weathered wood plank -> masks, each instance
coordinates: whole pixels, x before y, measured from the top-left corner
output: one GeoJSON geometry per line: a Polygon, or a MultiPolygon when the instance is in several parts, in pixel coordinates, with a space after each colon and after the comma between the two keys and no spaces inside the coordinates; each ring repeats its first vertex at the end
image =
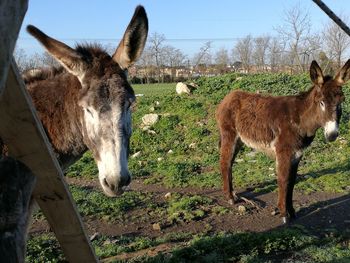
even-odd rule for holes
{"type": "Polygon", "coordinates": [[[18,73],[15,63],[13,61],[9,72],[5,89],[0,99],[0,136],[8,146],[10,155],[18,159],[30,168],[30,169],[38,178],[36,186],[33,193],[36,200],[41,208],[54,232],[62,248],[67,259],[71,262],[97,262],[97,258],[85,233],[82,222],[66,184],[62,172],[50,146],[48,139],[40,122],[36,114],[30,98],[18,73]]]}
{"type": "Polygon", "coordinates": [[[27,10],[28,4],[28,0],[1,0],[0,3],[0,96],[1,94],[6,82],[7,74],[10,63],[17,38],[24,16],[27,10]]]}
{"type": "Polygon", "coordinates": [[[31,211],[28,210],[30,201],[36,178],[25,165],[14,159],[9,157],[2,158],[0,153],[0,248],[1,262],[14,263],[24,262],[25,257],[26,237],[28,220],[31,215],[31,211]]]}

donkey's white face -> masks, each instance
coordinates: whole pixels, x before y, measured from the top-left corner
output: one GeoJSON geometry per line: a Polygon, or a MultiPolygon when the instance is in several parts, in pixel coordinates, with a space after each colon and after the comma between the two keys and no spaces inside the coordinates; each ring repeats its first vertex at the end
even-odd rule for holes
{"type": "Polygon", "coordinates": [[[116,75],[105,80],[97,79],[93,81],[82,79],[83,91],[88,90],[81,97],[79,104],[82,108],[83,112],[82,118],[83,134],[85,143],[92,152],[98,167],[99,173],[99,181],[107,196],[114,196],[123,192],[123,188],[129,184],[131,179],[128,169],[128,150],[131,133],[131,111],[130,107],[135,99],[134,93],[129,85],[122,75],[116,75]]]}
{"type": "Polygon", "coordinates": [[[130,107],[135,99],[134,93],[127,81],[125,72],[129,66],[139,58],[143,50],[146,41],[148,30],[148,20],[143,6],[138,6],[124,35],[117,49],[112,57],[96,46],[79,46],[74,49],[48,36],[33,26],[27,26],[27,31],[40,41],[51,55],[57,59],[69,72],[77,77],[81,85],[80,96],[78,103],[81,108],[81,123],[84,142],[92,152],[99,170],[99,181],[106,195],[115,196],[123,192],[123,188],[130,183],[131,177],[128,168],[128,150],[131,133],[131,112],[130,107]]]}

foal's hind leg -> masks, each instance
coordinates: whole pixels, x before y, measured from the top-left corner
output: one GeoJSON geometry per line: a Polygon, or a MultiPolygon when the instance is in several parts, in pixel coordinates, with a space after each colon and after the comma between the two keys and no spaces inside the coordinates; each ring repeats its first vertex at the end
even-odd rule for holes
{"type": "Polygon", "coordinates": [[[236,132],[232,130],[230,131],[222,131],[221,134],[220,158],[220,165],[221,173],[223,181],[223,188],[224,194],[228,199],[230,204],[234,204],[233,188],[232,183],[232,166],[235,158],[242,144],[236,132]]]}

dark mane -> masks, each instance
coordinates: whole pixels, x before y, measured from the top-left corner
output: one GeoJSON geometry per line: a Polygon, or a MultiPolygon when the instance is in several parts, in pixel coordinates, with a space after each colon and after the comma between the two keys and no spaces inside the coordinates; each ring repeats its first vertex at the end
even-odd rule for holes
{"type": "Polygon", "coordinates": [[[90,44],[78,44],[75,48],[76,51],[80,53],[84,61],[91,62],[93,58],[107,58],[111,59],[111,57],[107,52],[101,45],[97,43],[91,43],[93,44],[88,43],[90,44]]]}

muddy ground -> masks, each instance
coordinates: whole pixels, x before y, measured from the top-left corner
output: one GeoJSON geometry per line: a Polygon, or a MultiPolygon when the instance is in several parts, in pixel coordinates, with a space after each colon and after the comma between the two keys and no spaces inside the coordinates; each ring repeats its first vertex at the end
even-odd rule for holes
{"type": "MultiPolygon", "coordinates": [[[[205,230],[207,233],[247,231],[254,232],[263,232],[282,227],[289,227],[282,224],[281,218],[275,214],[277,196],[277,192],[273,192],[261,194],[254,193],[251,189],[237,189],[239,194],[256,203],[260,207],[255,207],[243,201],[239,202],[233,206],[229,205],[223,197],[220,189],[200,189],[191,187],[185,188],[176,188],[168,189],[160,185],[145,185],[142,180],[134,180],[131,185],[132,190],[151,194],[153,203],[164,202],[166,193],[176,193],[205,196],[214,200],[214,205],[219,205],[233,210],[235,213],[228,213],[220,215],[212,214],[197,221],[195,220],[173,224],[167,223],[166,219],[155,215],[147,208],[142,207],[133,210],[128,218],[132,218],[132,220],[111,223],[97,218],[89,217],[83,218],[88,233],[90,237],[97,233],[100,235],[113,236],[117,237],[121,235],[128,236],[136,236],[159,237],[169,233],[189,232],[194,234],[201,233],[205,230]],[[239,205],[244,205],[247,209],[244,213],[240,213],[237,209],[239,205]],[[160,229],[155,229],[154,224],[159,224],[160,229]]],[[[291,223],[302,226],[315,235],[323,235],[325,229],[335,229],[341,232],[350,228],[350,195],[315,192],[307,195],[294,191],[294,206],[297,212],[297,219],[291,223]]],[[[118,255],[118,259],[125,259],[144,254],[152,256],[160,252],[165,253],[173,248],[174,244],[169,243],[160,245],[156,247],[127,254],[118,255]]],[[[33,221],[30,233],[35,235],[50,231],[50,228],[45,219],[33,221]]],[[[67,178],[68,183],[95,189],[99,188],[98,182],[88,181],[77,178],[67,178]]]]}

